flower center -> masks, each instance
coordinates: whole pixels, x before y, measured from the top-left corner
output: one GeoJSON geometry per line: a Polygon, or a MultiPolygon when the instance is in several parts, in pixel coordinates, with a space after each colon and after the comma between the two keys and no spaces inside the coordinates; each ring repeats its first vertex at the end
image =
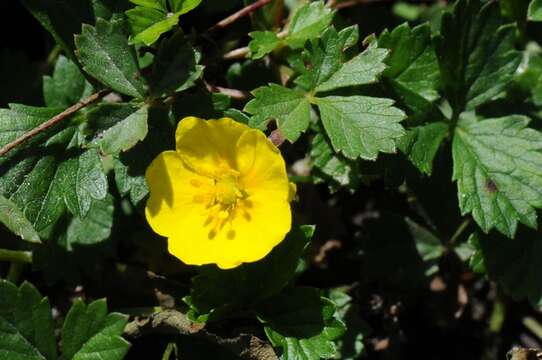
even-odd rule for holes
{"type": "MultiPolygon", "coordinates": [[[[249,221],[250,219],[247,209],[251,207],[251,203],[248,199],[249,195],[240,185],[238,179],[238,175],[232,171],[225,172],[214,178],[214,185],[205,189],[203,194],[201,193],[195,196],[193,202],[205,204],[206,219],[204,225],[210,229],[209,234],[210,239],[214,238],[223,227],[232,220],[237,213],[249,221]]],[[[230,227],[228,234],[228,238],[235,238],[235,231],[230,227]]],[[[194,180],[190,183],[195,187],[199,187],[203,184],[196,180],[194,180]]]]}
{"type": "Polygon", "coordinates": [[[246,198],[248,194],[238,187],[237,179],[232,175],[228,175],[215,181],[215,201],[227,207],[234,206],[238,199],[246,198]]]}

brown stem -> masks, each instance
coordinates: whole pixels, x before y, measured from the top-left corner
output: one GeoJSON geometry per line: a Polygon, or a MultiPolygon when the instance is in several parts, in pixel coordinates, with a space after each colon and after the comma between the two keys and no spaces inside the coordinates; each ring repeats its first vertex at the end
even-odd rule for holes
{"type": "Polygon", "coordinates": [[[0,156],[3,156],[16,147],[22,144],[42,132],[54,126],[55,125],[81,109],[97,101],[112,91],[108,89],[104,89],[99,91],[80,101],[76,104],[70,107],[61,113],[43,123],[11,142],[7,144],[0,149],[0,156]]]}
{"type": "Polygon", "coordinates": [[[235,89],[227,88],[222,87],[210,84],[209,84],[205,82],[206,87],[209,92],[216,93],[221,93],[238,100],[243,100],[247,99],[249,95],[247,92],[235,89]]]}
{"type": "Polygon", "coordinates": [[[228,26],[235,22],[241,18],[250,14],[260,8],[270,3],[273,0],[259,0],[247,6],[235,13],[222,20],[208,29],[207,32],[210,33],[219,30],[228,26]]]}

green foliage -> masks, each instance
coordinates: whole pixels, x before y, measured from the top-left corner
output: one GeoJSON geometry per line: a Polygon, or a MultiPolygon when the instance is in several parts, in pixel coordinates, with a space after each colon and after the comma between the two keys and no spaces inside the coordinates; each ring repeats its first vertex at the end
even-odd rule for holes
{"type": "Polygon", "coordinates": [[[75,37],[78,58],[86,72],[118,92],[135,97],[142,97],[146,92],[146,84],[139,71],[137,59],[134,49],[129,46],[127,36],[124,29],[124,23],[121,21],[108,22],[102,19],[98,19],[95,27],[88,25],[83,25],[81,34],[75,37]]]}
{"type": "MultiPolygon", "coordinates": [[[[34,286],[27,282],[23,283],[19,288],[7,281],[0,281],[0,345],[3,350],[0,359],[36,359],[57,360],[57,354],[53,320],[49,300],[43,297],[34,286]]],[[[124,315],[113,313],[108,314],[105,300],[98,300],[87,306],[80,300],[76,301],[66,316],[62,332],[62,359],[78,360],[92,358],[97,358],[111,360],[122,359],[130,346],[128,342],[120,337],[126,323],[127,319],[124,315]]]]}
{"type": "Polygon", "coordinates": [[[341,337],[345,331],[345,324],[335,316],[337,306],[330,300],[321,296],[318,289],[306,287],[300,287],[286,290],[258,308],[258,317],[263,324],[267,336],[274,346],[281,347],[283,351],[282,358],[286,360],[305,359],[323,359],[332,358],[337,350],[334,340],[341,337]]]}
{"type": "Polygon", "coordinates": [[[470,110],[496,97],[503,91],[513,75],[520,62],[520,53],[515,50],[514,45],[515,28],[511,25],[506,25],[503,18],[499,16],[499,9],[496,3],[488,3],[484,5],[479,1],[461,0],[456,3],[453,12],[443,15],[441,33],[436,37],[435,42],[440,66],[443,89],[454,111],[458,113],[464,110],[470,110]]]}
{"type": "Polygon", "coordinates": [[[532,228],[536,228],[536,209],[542,207],[542,178],[536,171],[542,164],[542,134],[535,130],[526,128],[530,119],[519,116],[509,116],[495,119],[485,119],[481,121],[467,117],[459,121],[453,143],[454,171],[454,178],[458,183],[458,196],[462,213],[472,212],[472,216],[485,232],[495,228],[510,238],[514,237],[518,221],[532,228]]]}
{"type": "MultiPolygon", "coordinates": [[[[0,54],[1,73],[4,85],[0,118],[0,277],[31,279],[53,300],[54,320],[49,302],[31,285],[0,282],[0,359],[57,359],[57,343],[65,360],[130,358],[128,343],[121,337],[127,321],[124,315],[109,313],[104,299],[86,305],[77,299],[67,313],[76,286],[86,297],[107,296],[119,307],[150,306],[152,311],[131,308],[145,337],[134,339],[139,344],[160,343],[148,351],[156,358],[243,357],[262,351],[271,359],[359,359],[366,349],[373,356],[380,339],[390,339],[383,357],[390,358],[429,336],[448,335],[472,322],[484,327],[495,320],[463,309],[463,289],[471,308],[498,309],[500,302],[514,308],[506,296],[542,307],[538,213],[542,206],[542,50],[538,31],[542,17],[541,0],[463,0],[417,4],[398,1],[375,5],[346,1],[273,0],[264,6],[253,0],[220,1],[182,0],[20,0],[56,43],[53,49],[27,45],[29,55],[51,50],[49,57],[30,61],[25,52],[6,50],[0,54]],[[297,191],[292,207],[293,223],[317,223],[296,228],[263,259],[224,271],[214,266],[186,267],[167,252],[167,241],[152,232],[146,221],[144,206],[149,193],[145,178],[146,168],[161,152],[175,149],[175,127],[186,115],[210,119],[229,117],[262,131],[279,147],[297,191]],[[185,311],[191,320],[201,323],[179,330],[175,322],[155,324],[157,306],[185,311]],[[484,275],[505,290],[494,299],[485,295],[484,275]],[[211,26],[251,3],[256,9],[211,26]],[[32,274],[15,254],[19,250],[32,260],[32,274]],[[37,133],[18,144],[21,137],[33,130],[37,133]],[[59,120],[54,126],[43,126],[54,117],[59,120]],[[376,329],[374,337],[364,318],[376,329]]],[[[524,307],[507,312],[507,324],[527,315],[524,307]]],[[[477,343],[491,343],[498,332],[490,324],[489,335],[477,343]]],[[[498,338],[495,343],[511,344],[518,339],[498,338]]],[[[490,353],[505,353],[494,344],[490,353]]],[[[421,352],[419,358],[435,356],[421,352]]]]}
{"type": "Polygon", "coordinates": [[[178,22],[180,16],[194,9],[200,4],[202,0],[168,0],[167,2],[163,0],[129,0],[138,6],[126,12],[132,31],[133,36],[130,41],[133,43],[142,43],[148,46],[156,42],[161,35],[171,30],[178,22]]]}
{"type": "Polygon", "coordinates": [[[184,299],[193,311],[192,318],[205,322],[212,319],[213,315],[217,308],[225,306],[241,306],[255,304],[279,292],[291,279],[294,275],[300,258],[308,245],[314,233],[314,226],[304,225],[292,233],[268,255],[261,261],[251,264],[244,264],[237,268],[230,270],[220,270],[215,267],[204,268],[200,274],[193,278],[193,284],[190,296],[184,299]],[[225,282],[232,286],[224,287],[225,282]]]}
{"type": "Polygon", "coordinates": [[[530,20],[535,21],[542,21],[542,1],[538,0],[532,0],[529,6],[528,11],[528,16],[530,20]]]}

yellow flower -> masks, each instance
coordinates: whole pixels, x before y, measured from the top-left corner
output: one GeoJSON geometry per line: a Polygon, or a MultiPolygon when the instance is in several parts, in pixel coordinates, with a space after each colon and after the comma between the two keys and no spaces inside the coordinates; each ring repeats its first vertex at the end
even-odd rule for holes
{"type": "Polygon", "coordinates": [[[207,121],[193,117],[186,117],[179,123],[176,133],[176,151],[165,151],[154,160],[146,171],[146,180],[150,190],[150,195],[146,207],[146,218],[155,232],[168,238],[168,251],[188,265],[198,265],[215,263],[222,269],[234,268],[244,262],[252,262],[262,259],[282,240],[291,228],[291,215],[290,202],[293,192],[286,173],[285,163],[279,151],[262,132],[227,118],[207,121]]]}

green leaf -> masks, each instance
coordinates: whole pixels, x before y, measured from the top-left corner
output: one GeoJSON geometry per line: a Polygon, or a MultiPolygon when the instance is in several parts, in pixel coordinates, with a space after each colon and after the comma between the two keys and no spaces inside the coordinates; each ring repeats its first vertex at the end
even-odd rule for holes
{"type": "Polygon", "coordinates": [[[358,31],[357,27],[351,27],[344,29],[338,33],[334,27],[330,27],[324,31],[319,39],[314,39],[308,42],[303,53],[303,62],[300,67],[302,71],[302,75],[295,80],[295,83],[308,90],[313,90],[319,85],[325,82],[343,66],[342,60],[345,56],[344,51],[351,47],[357,41],[358,31]],[[307,68],[304,64],[310,64],[307,68]]]}
{"type": "Polygon", "coordinates": [[[126,12],[134,37],[130,39],[132,43],[142,43],[149,46],[156,42],[161,35],[171,30],[178,22],[180,16],[190,11],[199,5],[202,0],[169,0],[170,12],[166,5],[166,2],[161,0],[157,1],[147,0],[141,1],[130,1],[141,6],[138,6],[126,12]]]}
{"type": "Polygon", "coordinates": [[[282,348],[283,352],[281,359],[286,360],[312,360],[333,358],[337,351],[335,340],[341,337],[346,329],[344,323],[335,316],[336,306],[331,300],[321,297],[318,289],[306,287],[298,287],[289,289],[274,297],[257,309],[258,317],[263,324],[266,334],[273,346],[282,348]]]}
{"type": "Polygon", "coordinates": [[[7,281],[0,280],[0,350],[0,356],[4,359],[27,360],[25,359],[53,360],[57,359],[56,348],[56,341],[54,333],[54,325],[51,313],[51,308],[47,298],[43,298],[36,288],[28,282],[24,282],[19,288],[7,281]]]}
{"type": "Polygon", "coordinates": [[[386,67],[383,62],[389,52],[385,49],[380,49],[375,47],[371,47],[366,50],[342,65],[328,80],[318,85],[315,89],[316,92],[320,92],[333,90],[345,87],[363,85],[373,83],[377,81],[379,75],[383,72],[386,67]]]}
{"type": "Polygon", "coordinates": [[[475,252],[471,260],[471,267],[478,271],[487,271],[488,276],[499,284],[508,295],[517,300],[527,298],[534,308],[542,307],[542,279],[540,271],[541,259],[539,255],[542,250],[542,243],[540,233],[527,229],[522,229],[515,239],[509,239],[498,234],[485,235],[477,233],[472,234],[468,242],[475,247],[475,252]]]}
{"type": "Polygon", "coordinates": [[[85,217],[89,210],[93,200],[101,200],[105,198],[107,194],[107,179],[102,165],[100,156],[96,150],[91,149],[86,151],[79,156],[74,156],[67,159],[60,164],[54,179],[59,183],[65,203],[72,214],[81,217],[85,217]]]}
{"type": "Polygon", "coordinates": [[[292,49],[302,48],[307,40],[319,37],[319,36],[331,23],[336,12],[325,6],[323,1],[319,0],[305,5],[298,9],[294,14],[291,21],[288,34],[285,40],[292,49]]]}
{"type": "Polygon", "coordinates": [[[323,133],[318,133],[313,139],[311,143],[310,155],[312,160],[313,168],[311,174],[317,183],[322,182],[326,182],[333,193],[344,187],[348,188],[350,191],[354,191],[358,186],[360,182],[360,176],[359,163],[345,158],[339,154],[335,153],[329,141],[323,133]]]}
{"type": "Polygon", "coordinates": [[[93,302],[87,306],[80,300],[75,301],[67,315],[62,330],[62,340],[61,347],[64,360],[70,360],[99,359],[108,360],[118,360],[123,359],[129,348],[130,344],[125,340],[121,336],[128,319],[127,316],[117,313],[108,313],[107,305],[104,299],[100,299],[93,302]]]}
{"type": "Polygon", "coordinates": [[[4,224],[10,231],[19,236],[24,240],[31,242],[39,243],[41,242],[38,234],[28,219],[24,215],[17,205],[8,199],[1,195],[0,196],[0,223],[4,224]]]}
{"type": "Polygon", "coordinates": [[[230,270],[219,270],[216,266],[203,268],[201,273],[192,279],[193,283],[189,299],[184,299],[194,313],[201,315],[197,321],[207,321],[216,308],[227,305],[248,305],[257,303],[280,291],[293,277],[299,260],[314,234],[314,226],[303,225],[291,234],[268,255],[259,262],[243,264],[237,268],[230,270]],[[223,284],[230,284],[228,287],[223,284]]]}
{"type": "MultiPolygon", "coordinates": [[[[65,210],[61,185],[58,181],[57,170],[61,158],[66,155],[66,147],[71,140],[75,131],[73,128],[68,128],[53,136],[51,131],[46,131],[28,142],[28,147],[19,147],[0,159],[0,193],[14,203],[22,212],[38,233],[57,221],[61,217],[65,210]],[[41,144],[45,136],[50,136],[48,140],[41,144]],[[27,149],[31,146],[36,146],[32,152],[27,149]]],[[[21,105],[11,104],[11,109],[0,109],[0,145],[2,146],[8,143],[57,114],[61,110],[52,108],[39,108],[21,105]]]]}
{"type": "Polygon", "coordinates": [[[359,306],[353,301],[352,297],[347,294],[348,289],[339,287],[331,289],[327,297],[336,304],[337,312],[337,316],[346,326],[346,332],[337,342],[338,353],[335,356],[336,359],[349,360],[359,359],[362,354],[364,354],[365,348],[363,341],[366,336],[370,334],[371,330],[369,326],[361,317],[359,306]]]}
{"type": "Polygon", "coordinates": [[[109,122],[109,127],[98,133],[96,137],[87,145],[91,147],[99,148],[102,153],[112,155],[129,150],[146,137],[148,130],[148,107],[145,105],[140,108],[136,108],[130,105],[124,104],[102,104],[88,114],[90,125],[96,128],[104,127],[105,122],[109,122]],[[116,120],[114,123],[110,120],[116,120]]]}
{"type": "Polygon", "coordinates": [[[273,32],[269,31],[256,31],[248,34],[252,39],[249,44],[250,54],[251,59],[259,59],[272,52],[276,48],[278,47],[282,40],[273,32]]]}
{"type": "Polygon", "coordinates": [[[429,24],[424,24],[411,28],[407,22],[394,29],[391,33],[386,30],[381,34],[378,40],[378,46],[390,50],[390,54],[385,62],[388,66],[384,73],[386,77],[393,80],[392,84],[398,83],[429,101],[435,101],[438,97],[438,89],[440,85],[440,72],[434,48],[431,41],[431,29],[429,24]]]}
{"type": "Polygon", "coordinates": [[[478,0],[460,0],[455,4],[454,11],[443,16],[440,35],[435,38],[435,44],[439,62],[444,91],[454,111],[458,114],[465,109],[469,110],[487,102],[501,93],[510,81],[521,60],[520,53],[515,50],[514,43],[516,26],[506,24],[500,13],[497,2],[490,2],[484,5],[478,0]]]}
{"type": "Polygon", "coordinates": [[[394,102],[389,99],[360,96],[330,96],[316,99],[316,103],[320,111],[321,119],[335,151],[341,152],[348,158],[355,159],[359,157],[369,160],[375,160],[379,152],[394,153],[396,149],[396,141],[404,135],[404,130],[399,123],[404,119],[404,112],[392,106],[394,102]]]}
{"type": "Polygon", "coordinates": [[[194,86],[196,80],[200,78],[203,72],[204,67],[198,64],[201,58],[201,53],[193,48],[181,32],[178,32],[170,38],[163,41],[154,60],[154,66],[152,75],[150,81],[151,92],[154,96],[159,97],[166,96],[176,92],[182,91],[190,87],[194,86]]]}
{"type": "Polygon", "coordinates": [[[276,84],[271,83],[266,87],[261,87],[256,89],[251,93],[256,97],[245,106],[245,111],[252,115],[249,124],[250,126],[264,130],[271,119],[275,119],[278,128],[285,137],[291,142],[295,142],[299,137],[309,126],[310,118],[311,106],[304,92],[287,88],[276,84]]]}
{"type": "Polygon", "coordinates": [[[114,209],[112,196],[108,195],[102,200],[96,200],[92,201],[89,211],[85,218],[74,217],[70,223],[67,230],[67,235],[66,248],[68,251],[72,250],[74,245],[93,245],[108,239],[111,233],[111,229],[113,224],[113,213],[114,209]]]}
{"type": "Polygon", "coordinates": [[[445,140],[449,133],[449,125],[443,122],[436,122],[411,128],[407,131],[406,135],[398,142],[398,147],[418,169],[421,172],[427,175],[432,176],[433,161],[443,141],[445,140]]]}
{"type": "Polygon", "coordinates": [[[542,21],[542,0],[532,0],[529,6],[528,11],[528,19],[532,21],[542,21]]]}
{"type": "Polygon", "coordinates": [[[494,228],[512,238],[516,231],[518,221],[530,227],[537,228],[536,209],[542,207],[542,175],[539,170],[542,165],[542,134],[536,130],[527,128],[530,119],[523,116],[512,115],[500,118],[477,121],[469,116],[459,120],[453,141],[453,158],[454,164],[453,179],[457,181],[459,203],[462,214],[470,213],[485,233],[494,228]]]}
{"type": "Polygon", "coordinates": [[[79,32],[81,28],[81,24],[92,24],[94,21],[92,2],[88,0],[20,0],[23,4],[41,24],[53,37],[58,44],[62,47],[66,54],[71,60],[76,61],[73,51],[75,46],[73,35],[79,32]]]}
{"type": "Polygon", "coordinates": [[[92,86],[88,83],[83,75],[79,70],[78,66],[62,55],[61,54],[56,62],[52,77],[48,76],[43,76],[43,94],[46,106],[51,107],[68,107],[76,103],[82,99],[92,94],[93,90],[92,86]]]}
{"type": "Polygon", "coordinates": [[[75,41],[77,48],[77,55],[85,71],[114,90],[124,94],[139,98],[144,96],[146,92],[146,84],[139,71],[137,59],[134,49],[129,45],[124,30],[122,21],[108,22],[102,19],[97,19],[95,27],[84,24],[80,35],[75,35],[75,41]]]}

